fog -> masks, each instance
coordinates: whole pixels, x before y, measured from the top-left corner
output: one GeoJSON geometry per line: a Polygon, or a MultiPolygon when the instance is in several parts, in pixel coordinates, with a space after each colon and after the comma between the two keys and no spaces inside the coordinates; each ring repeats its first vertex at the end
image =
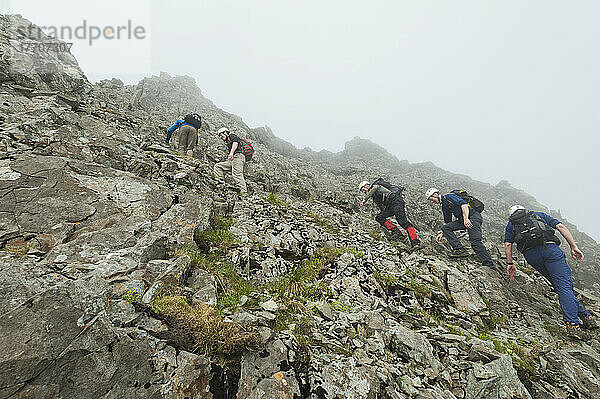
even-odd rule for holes
{"type": "Polygon", "coordinates": [[[514,186],[525,190],[552,209],[560,209],[561,214],[598,241],[600,237],[600,213],[596,208],[599,195],[597,163],[600,125],[600,3],[596,1],[354,1],[184,1],[126,2],[34,1],[22,0],[0,3],[7,12],[19,13],[39,25],[78,24],[84,18],[96,24],[120,24],[128,19],[147,28],[147,38],[137,41],[76,42],[72,51],[91,80],[117,76],[129,84],[159,71],[193,76],[205,95],[219,106],[242,117],[249,126],[269,125],[276,134],[297,146],[338,151],[354,136],[369,138],[400,158],[412,162],[431,161],[442,168],[493,184],[506,179],[514,186]]]}

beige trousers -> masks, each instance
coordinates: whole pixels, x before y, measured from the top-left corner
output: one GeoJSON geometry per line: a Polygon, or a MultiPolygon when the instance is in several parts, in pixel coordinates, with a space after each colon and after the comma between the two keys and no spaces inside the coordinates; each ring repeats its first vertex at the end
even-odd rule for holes
{"type": "Polygon", "coordinates": [[[184,125],[179,128],[179,133],[178,152],[184,156],[188,150],[189,151],[188,155],[190,155],[196,144],[197,138],[198,138],[198,134],[197,130],[193,127],[189,125],[184,125]]]}
{"type": "Polygon", "coordinates": [[[230,171],[231,171],[233,178],[241,193],[247,193],[247,189],[245,180],[243,172],[244,172],[245,157],[242,153],[238,153],[234,155],[232,162],[228,160],[214,164],[214,172],[218,179],[224,179],[224,173],[230,171]]]}

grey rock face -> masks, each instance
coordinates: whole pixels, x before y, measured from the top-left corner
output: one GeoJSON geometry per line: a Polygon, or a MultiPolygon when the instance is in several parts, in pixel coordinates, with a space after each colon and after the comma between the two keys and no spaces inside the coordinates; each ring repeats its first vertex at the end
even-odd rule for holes
{"type": "MultiPolygon", "coordinates": [[[[484,242],[498,262],[503,262],[498,247],[507,208],[515,202],[550,212],[530,196],[503,182],[494,187],[426,164],[401,162],[373,143],[356,137],[338,154],[300,150],[276,137],[268,127],[251,129],[239,118],[214,106],[189,77],[152,76],[131,87],[113,78],[91,86],[70,53],[37,56],[14,52],[21,40],[53,41],[20,34],[15,28],[32,26],[19,16],[0,16],[0,197],[0,398],[83,398],[395,398],[600,398],[600,346],[597,333],[589,343],[569,342],[564,335],[556,296],[543,278],[524,266],[511,282],[502,273],[480,268],[476,259],[451,260],[434,236],[440,225],[441,212],[423,200],[423,191],[433,185],[445,190],[463,187],[485,202],[484,242]],[[419,231],[424,248],[412,253],[404,236],[391,241],[381,234],[371,207],[360,207],[356,183],[380,175],[405,186],[406,210],[419,231]],[[222,142],[213,134],[221,125],[252,141],[257,153],[246,173],[250,195],[240,198],[232,189],[231,181],[219,182],[211,176],[212,165],[223,158],[222,142]],[[180,157],[164,143],[163,130],[189,109],[201,113],[205,122],[194,157],[180,157]],[[202,238],[199,248],[193,233],[202,238]]],[[[600,315],[596,243],[569,225],[585,249],[587,261],[574,271],[585,306],[600,315]]]]}

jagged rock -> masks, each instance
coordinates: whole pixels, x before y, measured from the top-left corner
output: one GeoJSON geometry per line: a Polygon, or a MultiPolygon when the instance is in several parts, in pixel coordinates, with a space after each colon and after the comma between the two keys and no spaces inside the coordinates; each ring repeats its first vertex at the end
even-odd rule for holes
{"type": "MultiPolygon", "coordinates": [[[[434,240],[442,219],[441,212],[423,199],[423,192],[432,185],[448,190],[461,187],[485,201],[484,242],[503,263],[497,244],[506,223],[506,209],[515,202],[559,216],[504,181],[494,186],[441,170],[430,163],[414,164],[398,160],[371,141],[355,138],[339,153],[298,149],[276,137],[268,127],[252,129],[205,98],[190,77],[152,76],[131,87],[116,79],[89,84],[71,54],[18,54],[13,51],[20,39],[13,28],[31,26],[21,16],[0,16],[0,127],[0,325],[0,397],[135,397],[210,398],[214,397],[417,398],[599,397],[600,359],[597,337],[588,344],[565,342],[555,296],[544,278],[525,266],[511,282],[471,258],[459,261],[447,259],[447,248],[434,240]],[[407,212],[419,231],[424,248],[411,254],[404,237],[383,238],[371,204],[360,208],[356,182],[378,176],[403,185],[407,212]],[[250,196],[239,197],[230,182],[222,183],[211,176],[212,165],[223,157],[221,140],[212,133],[222,125],[253,141],[257,153],[246,173],[250,196]],[[180,343],[201,341],[188,321],[203,311],[228,332],[222,346],[236,342],[235,329],[250,322],[255,333],[244,338],[261,343],[229,357],[180,343]],[[165,146],[164,129],[189,109],[200,113],[205,121],[193,158],[175,154],[176,137],[165,146]],[[168,317],[158,309],[172,292],[180,314],[168,317]],[[230,228],[219,231],[216,215],[224,216],[230,228]],[[194,240],[194,232],[210,232],[211,240],[194,240]],[[52,68],[50,76],[37,67],[52,68]]],[[[587,256],[573,271],[586,307],[599,314],[598,244],[566,222],[587,256]]],[[[55,42],[43,35],[41,42],[55,42]]]]}
{"type": "Polygon", "coordinates": [[[530,394],[518,378],[517,374],[513,367],[511,357],[503,354],[500,358],[485,365],[475,363],[473,370],[469,372],[465,394],[465,399],[486,398],[511,399],[527,399],[531,398],[530,394]]]}

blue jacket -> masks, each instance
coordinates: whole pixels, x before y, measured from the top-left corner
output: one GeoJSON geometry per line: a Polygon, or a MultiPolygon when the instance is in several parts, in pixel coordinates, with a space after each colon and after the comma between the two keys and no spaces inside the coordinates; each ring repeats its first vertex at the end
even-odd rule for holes
{"type": "Polygon", "coordinates": [[[179,119],[168,129],[167,130],[166,143],[168,143],[170,139],[173,132],[180,127],[184,125],[188,125],[194,127],[194,129],[198,130],[196,127],[188,123],[185,123],[184,120],[180,119],[179,119]]]}
{"type": "MultiPolygon", "coordinates": [[[[544,223],[551,226],[552,228],[556,229],[556,226],[561,222],[553,217],[542,212],[532,212],[536,215],[541,218],[544,223]]],[[[512,223],[509,221],[506,226],[505,231],[505,237],[504,242],[510,243],[514,243],[515,235],[514,229],[512,223]]]]}
{"type": "Polygon", "coordinates": [[[461,205],[468,205],[468,203],[455,193],[449,193],[441,196],[442,210],[445,224],[452,221],[453,214],[457,219],[463,219],[461,205]]]}

